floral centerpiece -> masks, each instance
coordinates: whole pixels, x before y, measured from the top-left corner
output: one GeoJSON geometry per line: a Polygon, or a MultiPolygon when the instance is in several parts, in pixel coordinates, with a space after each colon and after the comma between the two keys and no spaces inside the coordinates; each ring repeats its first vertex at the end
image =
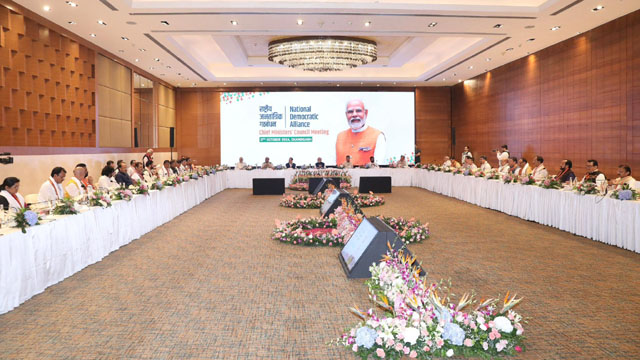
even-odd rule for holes
{"type": "Polygon", "coordinates": [[[465,169],[461,167],[457,168],[453,168],[452,173],[453,175],[462,174],[464,173],[465,169]]]}
{"type": "Polygon", "coordinates": [[[357,206],[361,208],[364,207],[371,207],[380,206],[384,204],[385,202],[384,198],[380,196],[376,196],[373,192],[369,192],[369,194],[363,194],[355,192],[352,197],[353,200],[357,206]]]}
{"type": "Polygon", "coordinates": [[[419,169],[422,168],[427,168],[427,166],[420,163],[415,163],[414,167],[419,169]]]}
{"type": "Polygon", "coordinates": [[[497,169],[492,169],[484,175],[487,180],[499,180],[501,179],[501,175],[497,169]]]}
{"type": "Polygon", "coordinates": [[[512,310],[521,300],[507,294],[501,305],[496,298],[483,301],[470,311],[465,313],[464,309],[475,303],[474,296],[466,293],[457,302],[451,302],[451,286],[446,284],[429,283],[426,278],[421,278],[422,270],[414,257],[391,250],[380,263],[372,265],[370,269],[372,276],[366,283],[372,301],[385,312],[379,316],[372,308],[365,312],[353,307],[351,311],[362,320],[333,343],[346,347],[361,359],[398,359],[406,356],[410,358],[427,359],[456,356],[490,358],[512,355],[523,351],[523,336],[522,316],[512,310]]]}
{"type": "Polygon", "coordinates": [[[485,173],[481,170],[480,169],[476,170],[473,174],[473,176],[477,178],[481,177],[485,177],[485,173]]]}
{"type": "Polygon", "coordinates": [[[502,176],[502,181],[506,184],[512,183],[516,181],[517,181],[517,179],[513,174],[509,173],[506,174],[502,176]]]}
{"type": "Polygon", "coordinates": [[[192,178],[187,174],[186,174],[182,176],[182,182],[187,182],[192,178]]]}
{"type": "Polygon", "coordinates": [[[576,186],[574,187],[574,191],[582,195],[593,194],[597,194],[598,192],[597,186],[596,183],[592,182],[581,182],[576,186]]]}
{"type": "Polygon", "coordinates": [[[532,185],[536,183],[533,177],[529,175],[524,175],[526,176],[522,176],[519,180],[519,183],[523,185],[532,185]]]}
{"type": "Polygon", "coordinates": [[[538,184],[539,186],[544,188],[547,189],[558,189],[562,188],[562,184],[558,181],[556,177],[555,176],[551,178],[548,178],[538,184]]]}
{"type": "Polygon", "coordinates": [[[71,215],[78,214],[78,210],[77,205],[73,199],[66,197],[57,202],[56,206],[52,212],[55,215],[71,215]]]}
{"type": "Polygon", "coordinates": [[[613,191],[612,193],[612,197],[619,200],[636,200],[640,197],[639,196],[638,192],[627,184],[623,184],[620,188],[613,191]]]}
{"type": "Polygon", "coordinates": [[[321,193],[315,195],[309,194],[304,194],[286,195],[282,198],[280,202],[280,206],[294,208],[298,208],[317,209],[321,207],[324,202],[324,199],[321,193]]]}
{"type": "Polygon", "coordinates": [[[448,173],[453,171],[454,170],[450,167],[444,166],[441,168],[443,172],[448,173]]]}
{"type": "Polygon", "coordinates": [[[138,180],[137,186],[132,185],[128,187],[133,193],[138,194],[145,195],[149,195],[149,187],[145,182],[139,181],[138,180]]]}
{"type": "Polygon", "coordinates": [[[395,231],[405,244],[419,242],[428,238],[430,234],[429,229],[429,223],[423,224],[414,218],[413,217],[407,220],[402,217],[398,218],[390,217],[382,217],[381,220],[391,227],[395,231]]]}
{"type": "Polygon", "coordinates": [[[134,195],[132,191],[128,189],[124,189],[120,188],[122,189],[117,189],[111,192],[112,201],[113,200],[118,200],[131,201],[134,195]]]}
{"type": "Polygon", "coordinates": [[[159,179],[154,179],[156,180],[152,183],[151,188],[153,190],[162,190],[164,187],[164,183],[159,179]]]}
{"type": "Polygon", "coordinates": [[[111,207],[112,203],[111,202],[111,197],[107,194],[104,193],[100,191],[95,191],[93,192],[88,194],[89,206],[96,207],[100,207],[104,208],[111,207]]]}
{"type": "Polygon", "coordinates": [[[191,174],[191,179],[197,180],[199,179],[199,175],[198,174],[194,172],[194,173],[191,174]]]}
{"type": "Polygon", "coordinates": [[[38,214],[33,211],[26,208],[21,208],[14,216],[15,227],[21,229],[22,233],[27,233],[26,228],[32,226],[38,225],[40,220],[38,214]]]}

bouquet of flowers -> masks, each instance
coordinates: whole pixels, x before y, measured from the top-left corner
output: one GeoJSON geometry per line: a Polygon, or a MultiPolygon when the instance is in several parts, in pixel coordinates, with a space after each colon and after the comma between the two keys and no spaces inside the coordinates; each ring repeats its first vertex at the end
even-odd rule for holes
{"type": "Polygon", "coordinates": [[[422,168],[427,168],[426,166],[420,163],[416,163],[414,166],[414,167],[419,169],[422,168]]]}
{"type": "Polygon", "coordinates": [[[88,193],[89,206],[106,208],[111,206],[111,197],[107,194],[104,193],[100,191],[95,191],[89,194],[88,193]]]}
{"type": "Polygon", "coordinates": [[[612,197],[616,199],[623,200],[636,200],[640,197],[639,196],[638,192],[627,184],[623,184],[620,189],[616,189],[616,190],[612,192],[612,197]]]}
{"type": "Polygon", "coordinates": [[[419,242],[428,239],[430,235],[429,224],[423,224],[414,218],[409,219],[389,217],[382,217],[381,220],[391,227],[406,244],[409,243],[419,242]]]}
{"type": "Polygon", "coordinates": [[[284,166],[282,165],[276,165],[275,168],[275,170],[283,170],[284,168],[284,166]]]}
{"type": "Polygon", "coordinates": [[[389,251],[380,263],[372,265],[370,269],[372,276],[366,283],[372,301],[385,312],[379,316],[372,308],[365,312],[355,307],[350,310],[362,320],[334,342],[338,345],[346,347],[358,357],[364,359],[372,358],[377,359],[385,358],[396,359],[406,356],[410,358],[429,359],[436,357],[450,357],[454,356],[490,358],[512,355],[523,351],[523,336],[522,316],[512,310],[521,300],[507,294],[501,305],[497,299],[490,299],[483,301],[472,310],[465,313],[464,309],[475,303],[474,296],[464,293],[457,302],[451,302],[451,284],[429,283],[426,278],[421,278],[422,270],[415,258],[401,252],[389,251]]]}
{"type": "Polygon", "coordinates": [[[464,176],[472,176],[473,174],[473,172],[469,169],[465,169],[463,173],[464,176]]]}
{"type": "Polygon", "coordinates": [[[598,191],[596,183],[592,182],[582,182],[575,186],[574,188],[574,192],[575,191],[579,194],[583,195],[592,194],[596,194],[599,192],[598,191]]]}
{"type": "Polygon", "coordinates": [[[455,168],[452,170],[452,174],[454,175],[459,174],[464,174],[465,170],[463,167],[458,167],[460,168],[455,168]]]}
{"type": "Polygon", "coordinates": [[[279,206],[294,208],[306,208],[317,209],[321,207],[324,201],[322,194],[318,193],[317,195],[305,194],[285,195],[281,201],[279,206]]]}
{"type": "Polygon", "coordinates": [[[506,173],[502,178],[503,182],[506,184],[512,183],[518,180],[517,179],[517,178],[512,175],[511,173],[506,173]]]}
{"type": "Polygon", "coordinates": [[[182,177],[182,182],[188,182],[190,180],[190,176],[186,174],[182,177]]]}
{"type": "Polygon", "coordinates": [[[56,215],[69,215],[78,214],[78,210],[77,205],[74,201],[73,199],[66,197],[60,200],[59,200],[56,206],[53,210],[53,214],[56,215]]]}
{"type": "Polygon", "coordinates": [[[131,201],[131,200],[133,196],[133,192],[128,189],[124,189],[120,188],[122,189],[117,189],[111,193],[111,196],[113,200],[118,200],[131,201]]]}
{"type": "Polygon", "coordinates": [[[478,170],[474,172],[473,176],[477,178],[480,177],[485,177],[485,175],[483,171],[478,169],[478,170]]]}
{"type": "Polygon", "coordinates": [[[350,204],[346,204],[337,208],[334,213],[337,220],[337,227],[338,235],[342,237],[342,242],[346,244],[361,222],[362,222],[363,216],[362,214],[356,214],[354,208],[350,204]]]}
{"type": "Polygon", "coordinates": [[[246,168],[245,166],[245,170],[249,171],[254,169],[254,167],[250,165],[249,164],[246,168]]]}
{"type": "Polygon", "coordinates": [[[149,186],[144,182],[140,181],[137,184],[137,186],[133,186],[133,185],[129,187],[135,194],[148,195],[149,190],[149,186]]]}
{"type": "Polygon", "coordinates": [[[164,187],[164,185],[162,181],[158,179],[156,179],[156,181],[151,185],[151,189],[154,190],[162,190],[164,187]]]}
{"type": "Polygon", "coordinates": [[[15,223],[15,227],[20,228],[23,233],[27,233],[26,228],[32,226],[38,225],[40,220],[38,214],[33,211],[29,210],[26,208],[21,208],[15,215],[14,219],[15,223]]]}
{"type": "Polygon", "coordinates": [[[443,172],[447,173],[452,172],[452,169],[453,168],[444,166],[441,168],[443,172]]]}
{"type": "Polygon", "coordinates": [[[353,201],[357,204],[358,207],[370,207],[379,206],[383,205],[385,201],[383,197],[375,196],[373,192],[370,191],[369,194],[362,194],[355,192],[352,197],[353,201]]]}
{"type": "Polygon", "coordinates": [[[497,169],[491,169],[485,176],[486,179],[489,180],[498,180],[502,177],[501,176],[497,169]]]}
{"type": "Polygon", "coordinates": [[[546,179],[539,184],[539,186],[544,188],[547,189],[558,189],[562,188],[562,184],[557,180],[555,176],[554,177],[546,179]]]}
{"type": "Polygon", "coordinates": [[[196,173],[192,173],[191,175],[191,179],[198,180],[199,178],[198,174],[196,173]]]}
{"type": "Polygon", "coordinates": [[[528,175],[524,175],[526,176],[521,177],[519,181],[521,185],[531,185],[535,184],[535,182],[534,178],[528,175]]]}

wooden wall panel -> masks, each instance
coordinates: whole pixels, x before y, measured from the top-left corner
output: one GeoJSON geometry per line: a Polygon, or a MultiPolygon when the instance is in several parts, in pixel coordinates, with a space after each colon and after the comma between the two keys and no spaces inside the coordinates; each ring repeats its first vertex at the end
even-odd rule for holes
{"type": "Polygon", "coordinates": [[[416,145],[420,149],[422,154],[421,161],[424,163],[440,161],[443,155],[451,152],[451,92],[449,87],[428,87],[416,89],[415,102],[415,129],[416,145]]]}
{"type": "Polygon", "coordinates": [[[543,156],[547,167],[555,174],[561,160],[567,158],[572,160],[577,174],[584,174],[586,160],[593,158],[599,161],[600,167],[609,177],[613,177],[619,164],[626,163],[636,170],[636,178],[640,172],[640,69],[640,12],[635,12],[580,35],[503,66],[452,88],[452,123],[456,130],[457,139],[453,153],[459,158],[464,145],[470,145],[475,156],[488,155],[494,167],[497,163],[491,150],[508,143],[512,155],[531,158],[537,154],[543,156]]]}
{"type": "Polygon", "coordinates": [[[1,144],[5,146],[24,146],[91,147],[95,146],[95,126],[86,126],[95,123],[94,87],[81,79],[92,79],[91,69],[94,65],[94,52],[71,39],[64,37],[36,22],[4,7],[0,7],[0,108],[2,116],[0,127],[1,144]],[[76,95],[80,93],[88,95],[81,97],[76,95]]]}

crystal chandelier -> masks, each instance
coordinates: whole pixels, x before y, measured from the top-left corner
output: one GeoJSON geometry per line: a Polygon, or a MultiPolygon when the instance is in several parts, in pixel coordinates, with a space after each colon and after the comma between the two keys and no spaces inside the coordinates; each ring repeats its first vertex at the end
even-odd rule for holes
{"type": "Polygon", "coordinates": [[[268,59],[273,62],[293,68],[316,72],[339,71],[370,63],[377,59],[377,44],[373,41],[364,39],[348,37],[324,37],[317,36],[313,37],[298,37],[281,39],[270,42],[268,59]]]}

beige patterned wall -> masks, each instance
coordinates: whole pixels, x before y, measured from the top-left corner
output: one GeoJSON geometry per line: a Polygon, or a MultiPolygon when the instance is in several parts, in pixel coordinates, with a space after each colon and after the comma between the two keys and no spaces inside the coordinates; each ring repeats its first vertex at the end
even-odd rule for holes
{"type": "Polygon", "coordinates": [[[132,131],[132,97],[131,92],[132,82],[130,69],[112,60],[101,55],[98,55],[96,61],[96,72],[98,107],[98,147],[132,147],[131,135],[132,131]]]}
{"type": "Polygon", "coordinates": [[[175,94],[174,90],[160,84],[157,86],[158,92],[158,147],[169,147],[170,143],[170,128],[176,126],[176,117],[175,94]]]}

